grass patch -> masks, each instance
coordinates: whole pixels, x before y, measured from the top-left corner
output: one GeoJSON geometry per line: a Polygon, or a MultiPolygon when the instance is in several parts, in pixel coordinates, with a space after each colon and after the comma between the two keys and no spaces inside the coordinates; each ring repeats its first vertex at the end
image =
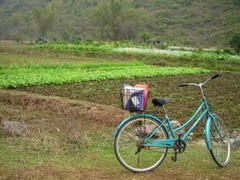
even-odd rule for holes
{"type": "Polygon", "coordinates": [[[15,88],[23,86],[35,85],[52,84],[59,84],[80,82],[89,81],[96,81],[110,79],[114,79],[133,78],[142,77],[165,76],[171,75],[190,74],[196,74],[205,73],[209,71],[201,68],[168,67],[160,67],[149,65],[144,64],[139,62],[123,63],[106,62],[98,63],[91,62],[91,63],[53,65],[53,64],[42,65],[38,65],[30,64],[21,66],[19,65],[12,65],[8,67],[0,67],[0,76],[1,80],[0,84],[0,88],[15,88]]]}
{"type": "Polygon", "coordinates": [[[132,55],[139,54],[148,56],[151,55],[156,55],[160,57],[170,57],[191,58],[217,60],[240,60],[240,56],[234,56],[225,52],[219,50],[219,52],[209,52],[198,50],[193,52],[191,51],[187,51],[179,49],[180,50],[162,49],[152,48],[148,46],[144,46],[129,44],[120,43],[116,42],[117,43],[99,42],[94,42],[88,43],[85,42],[77,44],[55,43],[49,43],[37,44],[33,46],[32,45],[33,49],[43,49],[56,52],[73,52],[77,53],[82,52],[100,52],[115,53],[134,54],[132,55]]]}
{"type": "MultiPolygon", "coordinates": [[[[141,176],[144,174],[133,174],[126,170],[120,165],[115,156],[113,150],[113,142],[112,129],[108,129],[106,130],[99,130],[93,133],[88,134],[89,138],[91,138],[92,145],[85,151],[81,151],[80,154],[68,147],[72,144],[62,143],[62,151],[54,155],[42,148],[42,142],[38,142],[37,146],[41,147],[37,151],[33,151],[27,147],[31,147],[36,146],[35,139],[30,137],[21,137],[16,139],[11,138],[5,139],[0,137],[1,147],[0,155],[1,171],[4,174],[9,174],[15,170],[11,170],[15,168],[26,170],[26,168],[49,167],[54,167],[59,169],[63,172],[71,170],[90,170],[99,170],[103,173],[109,173],[113,172],[119,175],[128,177],[133,175],[136,176],[141,176]]],[[[178,156],[178,161],[174,164],[170,159],[174,152],[170,149],[168,155],[165,160],[155,171],[147,173],[147,175],[158,175],[164,172],[169,175],[179,172],[195,177],[196,173],[198,178],[203,178],[212,177],[218,178],[225,174],[230,178],[234,178],[239,169],[239,152],[237,151],[233,152],[231,162],[229,166],[225,168],[219,168],[212,159],[208,150],[206,149],[205,144],[201,145],[189,142],[185,152],[178,156]]],[[[56,139],[54,134],[48,135],[46,136],[52,136],[52,139],[56,139]]],[[[53,146],[49,144],[48,146],[53,146]]]]}

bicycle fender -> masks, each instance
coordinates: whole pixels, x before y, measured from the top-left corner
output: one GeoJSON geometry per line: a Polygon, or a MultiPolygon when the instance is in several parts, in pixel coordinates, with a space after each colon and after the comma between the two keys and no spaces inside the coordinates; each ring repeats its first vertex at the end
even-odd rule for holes
{"type": "Polygon", "coordinates": [[[209,115],[206,121],[205,130],[205,139],[207,146],[207,147],[210,151],[212,148],[212,146],[210,142],[212,142],[210,140],[211,136],[210,138],[211,135],[210,130],[211,121],[214,119],[215,115],[216,114],[209,114],[209,115]]]}
{"type": "Polygon", "coordinates": [[[206,122],[205,129],[205,141],[208,149],[210,150],[211,149],[210,138],[210,127],[211,119],[209,116],[206,122]]]}
{"type": "Polygon", "coordinates": [[[161,123],[162,123],[158,118],[152,115],[148,114],[143,114],[145,115],[141,114],[136,114],[138,115],[135,115],[128,117],[121,122],[120,123],[115,129],[114,132],[114,137],[115,137],[119,129],[129,121],[136,118],[142,117],[145,118],[143,117],[147,118],[151,118],[155,120],[160,122],[161,123]]]}

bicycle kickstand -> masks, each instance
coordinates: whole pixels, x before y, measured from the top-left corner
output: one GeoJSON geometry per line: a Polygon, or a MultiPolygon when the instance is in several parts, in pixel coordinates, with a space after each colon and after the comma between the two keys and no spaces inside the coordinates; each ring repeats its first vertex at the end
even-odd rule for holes
{"type": "Polygon", "coordinates": [[[174,162],[178,161],[177,160],[177,151],[176,153],[175,151],[174,156],[171,156],[171,160],[174,162]]]}
{"type": "Polygon", "coordinates": [[[185,150],[185,144],[182,145],[184,145],[182,148],[181,144],[183,143],[181,139],[182,134],[179,134],[178,137],[178,139],[175,143],[173,148],[174,152],[174,156],[171,157],[171,160],[174,162],[178,161],[177,160],[177,154],[180,153],[181,153],[185,150]],[[184,149],[182,149],[183,147],[184,149]]]}

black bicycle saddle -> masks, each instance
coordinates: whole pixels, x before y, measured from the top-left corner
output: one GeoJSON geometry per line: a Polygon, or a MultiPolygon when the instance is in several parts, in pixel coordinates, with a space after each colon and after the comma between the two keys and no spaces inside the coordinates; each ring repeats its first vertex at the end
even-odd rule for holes
{"type": "Polygon", "coordinates": [[[170,98],[165,98],[160,97],[152,99],[152,102],[154,106],[163,106],[163,105],[168,103],[172,101],[172,99],[170,98]]]}

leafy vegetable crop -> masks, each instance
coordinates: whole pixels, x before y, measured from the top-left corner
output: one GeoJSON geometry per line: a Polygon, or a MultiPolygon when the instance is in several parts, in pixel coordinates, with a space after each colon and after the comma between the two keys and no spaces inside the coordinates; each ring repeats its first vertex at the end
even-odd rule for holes
{"type": "Polygon", "coordinates": [[[190,74],[196,74],[209,72],[207,70],[200,68],[169,67],[160,67],[149,65],[144,64],[139,62],[123,63],[105,62],[100,63],[96,63],[90,62],[92,63],[71,64],[67,64],[55,65],[51,64],[41,65],[14,65],[7,67],[2,67],[0,70],[0,88],[16,88],[22,86],[36,85],[51,84],[56,84],[73,83],[87,81],[97,81],[109,79],[136,78],[139,77],[167,76],[169,75],[190,74]]]}

